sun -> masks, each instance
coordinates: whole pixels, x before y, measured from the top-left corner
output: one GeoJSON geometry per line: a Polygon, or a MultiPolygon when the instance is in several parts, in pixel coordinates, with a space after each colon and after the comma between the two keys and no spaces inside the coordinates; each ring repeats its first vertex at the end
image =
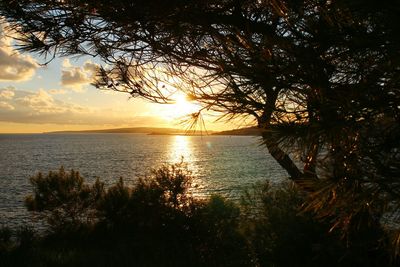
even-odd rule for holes
{"type": "Polygon", "coordinates": [[[175,117],[181,117],[198,111],[199,110],[199,106],[189,101],[187,96],[185,94],[181,93],[177,93],[172,97],[176,100],[174,104],[172,104],[173,113],[175,114],[175,117]]]}
{"type": "Polygon", "coordinates": [[[192,102],[188,100],[187,96],[184,94],[180,92],[176,92],[172,97],[173,101],[173,103],[169,105],[166,106],[164,114],[159,114],[170,119],[177,120],[175,119],[180,119],[188,115],[198,111],[200,107],[192,102]]]}

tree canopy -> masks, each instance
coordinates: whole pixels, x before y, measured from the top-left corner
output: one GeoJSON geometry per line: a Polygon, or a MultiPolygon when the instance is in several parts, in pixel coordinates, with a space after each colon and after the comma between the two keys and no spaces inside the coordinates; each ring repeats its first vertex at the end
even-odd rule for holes
{"type": "Polygon", "coordinates": [[[252,119],[263,132],[263,141],[274,158],[288,173],[289,177],[311,194],[307,208],[319,211],[320,215],[335,218],[335,226],[350,227],[355,219],[372,214],[375,219],[390,213],[397,220],[400,202],[400,21],[399,17],[400,5],[399,1],[323,0],[207,0],[203,1],[189,0],[162,1],[158,0],[83,1],[75,0],[9,0],[0,2],[0,12],[16,35],[20,50],[46,55],[50,60],[53,56],[88,55],[101,58],[106,64],[99,72],[95,85],[100,88],[121,91],[159,103],[169,103],[171,90],[177,88],[202,105],[202,109],[191,118],[200,122],[202,113],[210,111],[219,112],[225,119],[240,118],[252,119]]]}

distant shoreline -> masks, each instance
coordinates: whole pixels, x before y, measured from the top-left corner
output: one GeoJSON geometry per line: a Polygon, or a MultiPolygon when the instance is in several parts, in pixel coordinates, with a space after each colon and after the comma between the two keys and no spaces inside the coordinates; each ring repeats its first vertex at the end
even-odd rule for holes
{"type": "Polygon", "coordinates": [[[175,135],[196,136],[215,135],[248,136],[260,136],[261,132],[258,128],[254,127],[250,127],[238,129],[217,132],[213,131],[207,131],[202,132],[198,131],[187,131],[179,129],[171,128],[163,128],[141,127],[136,127],[134,128],[121,128],[111,129],[93,130],[71,131],[59,131],[45,132],[42,134],[71,134],[94,133],[125,133],[136,134],[159,135],[175,135]]]}
{"type": "Polygon", "coordinates": [[[97,134],[95,133],[104,134],[111,134],[115,133],[126,134],[135,134],[158,135],[174,135],[197,136],[217,135],[238,136],[260,136],[261,132],[258,128],[254,127],[250,127],[231,130],[223,131],[217,132],[219,131],[186,131],[181,129],[167,128],[135,127],[137,128],[123,128],[109,129],[93,130],[71,131],[56,131],[32,133],[0,133],[0,135],[15,134],[21,135],[36,134],[97,134]]]}

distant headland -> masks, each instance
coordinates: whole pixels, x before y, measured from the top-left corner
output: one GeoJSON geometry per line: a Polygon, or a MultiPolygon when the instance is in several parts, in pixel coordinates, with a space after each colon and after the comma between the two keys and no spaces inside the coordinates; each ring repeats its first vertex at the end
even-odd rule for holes
{"type": "Polygon", "coordinates": [[[63,134],[96,133],[128,133],[137,134],[160,135],[191,135],[189,136],[198,135],[229,135],[256,136],[260,135],[260,130],[255,127],[250,127],[217,132],[215,131],[202,131],[188,130],[172,128],[146,127],[135,127],[131,128],[119,128],[107,129],[91,130],[69,131],[60,131],[44,132],[47,134],[63,134]]]}

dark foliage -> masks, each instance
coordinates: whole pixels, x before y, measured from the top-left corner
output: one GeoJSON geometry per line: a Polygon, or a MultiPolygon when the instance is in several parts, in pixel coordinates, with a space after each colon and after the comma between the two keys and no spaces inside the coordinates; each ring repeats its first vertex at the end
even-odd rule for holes
{"type": "Polygon", "coordinates": [[[97,202],[104,196],[104,185],[97,180],[92,186],[84,183],[84,179],[80,176],[79,172],[73,170],[66,172],[62,166],[58,172],[50,172],[45,176],[40,172],[36,176],[30,177],[30,181],[34,189],[34,194],[29,196],[25,199],[25,203],[28,210],[38,212],[37,215],[45,217],[50,225],[57,231],[61,231],[73,227],[79,227],[83,224],[91,224],[95,218],[95,210],[97,202]]]}
{"type": "Polygon", "coordinates": [[[316,219],[311,212],[300,211],[307,195],[292,184],[285,184],[280,188],[273,188],[268,185],[247,196],[247,204],[240,206],[219,196],[213,196],[204,200],[195,199],[189,192],[191,177],[183,163],[162,167],[132,186],[125,185],[121,178],[114,186],[105,189],[100,181],[91,186],[85,183],[83,178],[74,171],[66,172],[62,169],[44,176],[39,174],[30,180],[34,186],[34,195],[28,198],[29,208],[37,213],[51,225],[49,231],[39,236],[30,228],[23,228],[15,232],[5,228],[0,229],[0,260],[3,266],[189,266],[391,266],[390,257],[384,243],[378,244],[376,240],[386,240],[386,235],[378,228],[370,228],[342,240],[338,232],[329,232],[330,223],[316,219]],[[90,207],[85,213],[75,207],[90,207]],[[74,205],[68,204],[71,199],[75,201],[74,205]],[[84,195],[97,197],[75,197],[84,195]],[[83,219],[90,214],[90,220],[83,219]]]}
{"type": "Polygon", "coordinates": [[[29,247],[29,235],[20,232],[21,241],[14,245],[8,245],[8,230],[3,230],[2,239],[4,257],[14,264],[19,265],[25,262],[13,257],[17,253],[26,253],[25,257],[33,257],[32,262],[47,266],[85,266],[89,265],[104,266],[124,266],[128,265],[151,266],[185,266],[189,263],[193,266],[251,266],[251,259],[247,242],[238,230],[239,220],[239,209],[232,203],[219,197],[213,197],[208,200],[195,200],[188,191],[191,179],[190,175],[183,163],[170,166],[164,166],[156,170],[148,177],[140,179],[134,186],[126,186],[121,178],[115,185],[105,189],[102,183],[98,180],[91,186],[85,183],[83,178],[76,171],[66,172],[62,168],[57,172],[51,172],[45,176],[39,174],[30,179],[34,189],[34,194],[26,199],[27,206],[38,217],[46,220],[51,229],[38,243],[38,248],[29,247]],[[32,248],[26,251],[21,248],[32,248]]]}
{"type": "Polygon", "coordinates": [[[268,183],[264,187],[260,187],[250,196],[259,200],[257,212],[246,225],[246,232],[261,266],[381,266],[391,266],[392,262],[388,249],[388,238],[379,226],[358,231],[344,239],[340,232],[332,229],[328,220],[318,220],[313,213],[302,210],[302,206],[308,196],[292,184],[282,184],[280,188],[273,188],[268,183]]]}
{"type": "Polygon", "coordinates": [[[128,93],[133,97],[142,97],[155,102],[168,103],[172,88],[180,88],[192,99],[202,104],[201,110],[190,117],[201,124],[201,112],[216,111],[227,119],[238,118],[252,119],[263,131],[263,140],[270,153],[296,183],[310,193],[307,209],[319,212],[321,216],[336,217],[332,224],[349,232],[361,225],[383,223],[382,216],[390,216],[392,221],[398,221],[399,207],[400,142],[399,113],[400,25],[399,20],[400,2],[395,0],[377,2],[356,0],[346,1],[293,0],[245,1],[228,0],[186,1],[118,1],[113,3],[103,0],[89,1],[9,0],[0,2],[0,14],[10,23],[8,28],[17,32],[21,50],[51,56],[89,55],[101,58],[110,67],[100,69],[95,85],[102,89],[111,89],[128,93]]]}

